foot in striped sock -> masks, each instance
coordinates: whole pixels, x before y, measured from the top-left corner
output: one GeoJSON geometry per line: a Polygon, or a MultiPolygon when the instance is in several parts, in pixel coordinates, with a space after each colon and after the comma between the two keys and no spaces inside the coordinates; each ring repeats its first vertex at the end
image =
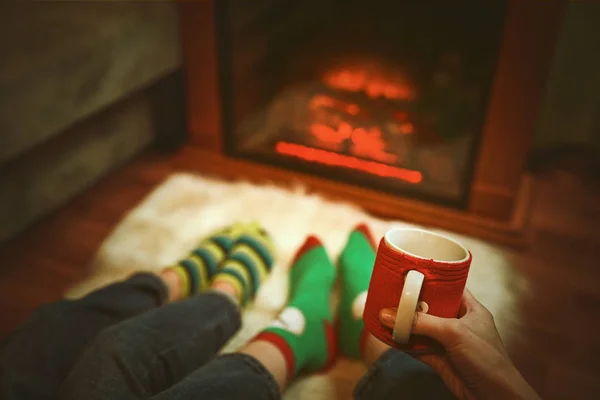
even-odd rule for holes
{"type": "Polygon", "coordinates": [[[227,257],[220,266],[214,278],[213,284],[222,283],[227,283],[235,288],[240,304],[244,305],[255,296],[260,286],[269,274],[273,264],[274,244],[271,238],[265,230],[258,223],[253,223],[249,225],[246,225],[244,230],[236,239],[227,257]]]}
{"type": "Polygon", "coordinates": [[[374,241],[371,233],[366,225],[360,224],[350,234],[338,261],[338,269],[342,285],[337,330],[339,350],[342,355],[360,360],[366,336],[363,321],[363,312],[376,254],[374,241]]]}
{"type": "Polygon", "coordinates": [[[320,370],[330,366],[335,358],[335,336],[332,326],[332,313],[330,307],[330,294],[335,278],[335,269],[328,257],[324,248],[318,239],[310,236],[298,251],[294,259],[290,274],[290,288],[291,294],[289,303],[272,325],[255,337],[253,341],[266,341],[277,347],[283,355],[286,361],[289,379],[301,372],[307,372],[320,370]]]}
{"type": "Polygon", "coordinates": [[[178,285],[176,285],[179,289],[176,298],[187,297],[209,287],[212,279],[216,273],[218,267],[228,255],[237,237],[245,228],[244,224],[238,223],[218,230],[214,232],[206,238],[202,240],[198,247],[191,252],[187,257],[176,264],[163,270],[160,275],[176,274],[178,285]]]}

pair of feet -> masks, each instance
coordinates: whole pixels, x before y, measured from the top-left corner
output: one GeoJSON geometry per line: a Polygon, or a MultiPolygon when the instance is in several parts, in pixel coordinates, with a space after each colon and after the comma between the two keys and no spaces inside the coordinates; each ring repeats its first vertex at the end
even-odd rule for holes
{"type": "MultiPolygon", "coordinates": [[[[335,267],[319,239],[310,235],[298,250],[290,267],[290,302],[273,323],[252,340],[268,342],[277,347],[286,360],[288,379],[300,373],[322,370],[332,365],[338,353],[351,358],[360,360],[365,338],[362,315],[375,258],[375,243],[366,225],[359,225],[351,233],[335,267]],[[329,298],[338,274],[341,282],[341,299],[335,326],[329,298]]],[[[186,297],[210,287],[230,287],[242,306],[253,297],[272,268],[274,246],[270,237],[257,223],[247,224],[237,224],[219,231],[202,241],[189,257],[160,273],[165,278],[175,280],[175,298],[186,297]]]]}
{"type": "Polygon", "coordinates": [[[359,225],[350,234],[335,268],[320,241],[314,236],[308,237],[297,252],[290,270],[290,300],[287,306],[273,323],[252,340],[268,342],[275,346],[286,360],[287,380],[300,373],[324,370],[333,365],[337,354],[356,359],[362,358],[365,343],[368,336],[365,332],[362,316],[368,288],[375,259],[375,243],[366,225],[359,225]],[[341,297],[336,323],[331,309],[330,296],[338,274],[341,285],[341,297]]]}
{"type": "Polygon", "coordinates": [[[218,230],[205,239],[184,259],[172,266],[165,268],[160,275],[169,288],[169,300],[176,300],[190,296],[209,288],[226,288],[225,292],[232,295],[243,306],[249,300],[254,297],[264,279],[269,275],[273,264],[274,244],[267,232],[257,222],[246,224],[240,223],[218,230]]]}

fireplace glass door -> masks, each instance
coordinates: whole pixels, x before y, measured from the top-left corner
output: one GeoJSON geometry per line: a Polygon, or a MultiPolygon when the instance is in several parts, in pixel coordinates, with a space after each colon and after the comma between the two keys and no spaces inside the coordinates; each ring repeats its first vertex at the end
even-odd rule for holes
{"type": "Polygon", "coordinates": [[[485,120],[491,85],[494,77],[507,7],[506,0],[471,1],[401,0],[259,0],[218,1],[217,20],[225,143],[228,154],[314,174],[325,178],[361,185],[365,187],[462,207],[466,202],[479,139],[485,120]]]}

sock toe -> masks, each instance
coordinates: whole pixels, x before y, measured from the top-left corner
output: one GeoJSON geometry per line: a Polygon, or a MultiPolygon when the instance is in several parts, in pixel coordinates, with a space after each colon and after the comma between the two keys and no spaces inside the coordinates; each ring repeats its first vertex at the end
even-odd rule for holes
{"type": "Polygon", "coordinates": [[[373,249],[376,250],[377,246],[377,244],[371,231],[369,227],[364,223],[359,223],[353,230],[353,231],[357,231],[362,233],[365,237],[373,249]]]}
{"type": "Polygon", "coordinates": [[[314,248],[322,245],[321,240],[317,236],[313,235],[309,235],[304,242],[299,248],[296,252],[292,260],[292,268],[296,262],[304,255],[314,248]]]}

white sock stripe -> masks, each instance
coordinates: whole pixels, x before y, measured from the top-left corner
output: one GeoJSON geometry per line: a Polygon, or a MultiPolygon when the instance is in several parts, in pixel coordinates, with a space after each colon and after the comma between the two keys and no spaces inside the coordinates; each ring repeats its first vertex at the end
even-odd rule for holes
{"type": "Polygon", "coordinates": [[[273,321],[269,327],[272,327],[282,329],[299,336],[303,334],[306,324],[306,319],[304,315],[301,310],[295,307],[288,307],[279,314],[277,319],[273,321]]]}
{"type": "Polygon", "coordinates": [[[367,291],[363,291],[355,297],[352,303],[352,314],[355,320],[359,320],[363,318],[363,315],[367,297],[367,291]]]}

